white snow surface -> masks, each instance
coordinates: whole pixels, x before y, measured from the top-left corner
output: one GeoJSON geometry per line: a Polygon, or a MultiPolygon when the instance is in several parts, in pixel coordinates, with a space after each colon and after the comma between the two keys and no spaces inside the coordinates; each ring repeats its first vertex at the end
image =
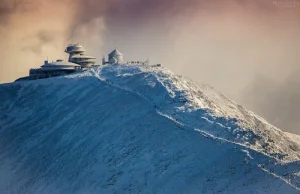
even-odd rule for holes
{"type": "Polygon", "coordinates": [[[18,82],[0,85],[0,193],[88,193],[264,193],[300,193],[300,140],[299,136],[284,132],[265,121],[265,120],[232,101],[208,85],[197,84],[162,67],[151,67],[139,65],[111,65],[92,69],[86,72],[48,79],[18,82]]]}

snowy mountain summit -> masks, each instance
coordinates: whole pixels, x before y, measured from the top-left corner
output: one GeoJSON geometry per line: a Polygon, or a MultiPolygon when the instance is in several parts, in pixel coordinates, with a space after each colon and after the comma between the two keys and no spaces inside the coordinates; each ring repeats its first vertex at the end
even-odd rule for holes
{"type": "Polygon", "coordinates": [[[271,125],[263,119],[227,98],[210,86],[197,84],[162,67],[152,67],[145,65],[108,65],[93,68],[84,72],[42,80],[24,81],[0,85],[0,193],[35,193],[39,194],[64,193],[220,193],[300,193],[300,136],[286,133],[271,125]]]}

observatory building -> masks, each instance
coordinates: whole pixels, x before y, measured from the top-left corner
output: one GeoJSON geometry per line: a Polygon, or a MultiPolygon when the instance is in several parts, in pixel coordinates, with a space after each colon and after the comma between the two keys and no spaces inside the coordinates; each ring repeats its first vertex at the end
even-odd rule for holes
{"type": "Polygon", "coordinates": [[[47,61],[45,61],[44,65],[41,66],[41,70],[45,72],[58,71],[75,71],[80,69],[82,67],[79,65],[74,63],[66,62],[60,59],[59,58],[56,62],[52,62],[50,63],[47,61]]]}
{"type": "Polygon", "coordinates": [[[122,64],[123,62],[123,54],[118,50],[117,49],[113,50],[109,55],[108,53],[108,61],[105,61],[105,57],[103,57],[102,62],[103,65],[108,64],[122,64]]]}
{"type": "MultiPolygon", "coordinates": [[[[85,48],[80,44],[70,44],[66,47],[65,52],[69,54],[68,61],[66,61],[59,59],[55,61],[49,62],[46,60],[43,65],[38,68],[32,68],[29,72],[29,76],[20,78],[15,81],[42,79],[46,78],[59,76],[68,74],[76,72],[81,72],[94,67],[96,62],[96,58],[85,54],[85,48]]],[[[113,65],[114,64],[124,64],[149,65],[149,60],[144,61],[134,61],[124,62],[123,55],[119,50],[115,49],[115,50],[108,54],[108,61],[105,60],[105,57],[103,57],[102,62],[103,65],[109,64],[113,65]]]]}
{"type": "Polygon", "coordinates": [[[34,69],[30,69],[29,73],[29,77],[26,77],[31,80],[34,79],[41,79],[45,78],[52,77],[69,74],[72,73],[79,71],[81,71],[81,66],[77,64],[63,61],[64,60],[59,59],[54,62],[51,62],[45,61],[41,68],[34,69]]]}
{"type": "Polygon", "coordinates": [[[65,52],[69,54],[69,57],[68,62],[75,63],[79,65],[83,68],[89,68],[93,66],[96,62],[96,58],[91,56],[89,56],[85,54],[85,50],[82,45],[78,44],[69,44],[65,50],[65,52]]]}
{"type": "Polygon", "coordinates": [[[30,69],[29,74],[29,76],[17,79],[16,81],[25,80],[31,80],[40,79],[59,76],[68,74],[76,72],[80,72],[85,70],[95,65],[96,61],[96,58],[85,54],[85,50],[83,46],[79,44],[69,44],[65,50],[65,52],[69,54],[68,61],[65,61],[61,59],[56,60],[49,63],[47,59],[41,67],[42,68],[34,68],[30,69]]]}
{"type": "MultiPolygon", "coordinates": [[[[104,56],[102,59],[102,65],[113,64],[124,64],[141,65],[145,65],[149,66],[150,64],[148,57],[146,61],[129,61],[125,62],[123,56],[124,56],[118,49],[114,49],[111,53],[108,54],[108,60],[107,62],[104,56]]],[[[154,64],[156,65],[152,65],[152,67],[156,66],[157,67],[162,65],[160,64],[154,64]]]]}

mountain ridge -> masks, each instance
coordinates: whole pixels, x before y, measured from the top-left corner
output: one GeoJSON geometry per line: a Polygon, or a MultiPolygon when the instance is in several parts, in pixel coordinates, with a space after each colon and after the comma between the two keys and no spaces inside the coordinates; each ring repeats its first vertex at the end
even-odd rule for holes
{"type": "Polygon", "coordinates": [[[298,193],[300,188],[299,153],[299,144],[297,136],[284,133],[253,113],[246,110],[206,85],[198,86],[185,78],[176,75],[164,68],[132,65],[112,65],[94,69],[82,73],[42,80],[30,81],[1,85],[0,91],[6,95],[1,96],[0,110],[6,114],[0,115],[1,126],[0,131],[1,157],[0,173],[10,175],[12,179],[0,180],[0,188],[13,193],[67,193],[93,193],[97,192],[108,193],[133,192],[154,193],[177,192],[180,190],[192,193],[196,191],[209,192],[251,193],[259,191],[263,193],[279,193],[283,191],[298,193]],[[232,175],[232,180],[227,178],[232,175]]]}
{"type": "MultiPolygon", "coordinates": [[[[194,110],[203,109],[207,109],[209,113],[218,118],[232,119],[237,119],[237,123],[240,128],[255,130],[255,127],[259,127],[261,131],[261,129],[267,128],[268,129],[262,132],[261,136],[266,135],[265,133],[271,130],[276,134],[274,135],[283,136],[284,138],[288,138],[286,134],[279,129],[273,126],[266,121],[262,118],[250,111],[248,111],[243,107],[237,104],[225,96],[208,85],[200,85],[200,88],[192,81],[185,78],[181,76],[177,76],[170,71],[162,67],[150,68],[146,66],[140,66],[140,73],[145,72],[150,72],[150,74],[154,74],[154,76],[170,94],[171,98],[181,101],[180,98],[184,98],[183,100],[186,105],[181,106],[180,108],[184,108],[186,111],[190,112],[194,110]],[[166,84],[162,83],[165,81],[162,79],[166,79],[166,84]],[[177,92],[177,99],[176,99],[175,92],[177,92]],[[255,120],[248,119],[254,117],[255,120]],[[197,92],[201,94],[197,96],[197,92]],[[258,125],[262,125],[261,127],[258,125]]],[[[299,160],[300,156],[300,148],[298,144],[297,146],[295,156],[294,160],[299,160]]],[[[93,71],[95,76],[101,74],[100,72],[96,73],[93,71]]],[[[262,150],[262,146],[253,148],[262,150]]],[[[121,65],[121,67],[123,70],[127,68],[121,65]]],[[[174,111],[169,114],[174,114],[178,111],[174,111]]],[[[102,80],[106,80],[105,76],[102,80]]],[[[268,146],[268,142],[264,143],[268,146]]],[[[142,91],[145,88],[141,88],[142,91]]],[[[134,91],[139,93],[139,91],[134,91]]],[[[118,85],[119,83],[115,83],[118,85]]],[[[151,98],[148,100],[152,100],[151,98]]]]}

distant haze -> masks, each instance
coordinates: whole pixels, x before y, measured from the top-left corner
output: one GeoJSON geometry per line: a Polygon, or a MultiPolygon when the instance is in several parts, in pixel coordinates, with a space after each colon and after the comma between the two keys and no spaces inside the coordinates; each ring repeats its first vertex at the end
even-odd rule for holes
{"type": "Polygon", "coordinates": [[[26,76],[30,67],[39,67],[47,57],[51,60],[68,57],[63,52],[66,45],[72,42],[79,42],[83,44],[89,54],[97,57],[98,61],[111,50],[116,47],[122,52],[127,60],[143,60],[149,57],[152,63],[160,63],[175,72],[189,77],[194,80],[212,85],[229,97],[265,118],[273,124],[286,131],[300,134],[300,37],[300,1],[248,0],[201,1],[197,0],[97,0],[57,0],[49,1],[27,0],[0,0],[0,29],[1,45],[0,82],[10,82],[21,76],[26,76]]]}

